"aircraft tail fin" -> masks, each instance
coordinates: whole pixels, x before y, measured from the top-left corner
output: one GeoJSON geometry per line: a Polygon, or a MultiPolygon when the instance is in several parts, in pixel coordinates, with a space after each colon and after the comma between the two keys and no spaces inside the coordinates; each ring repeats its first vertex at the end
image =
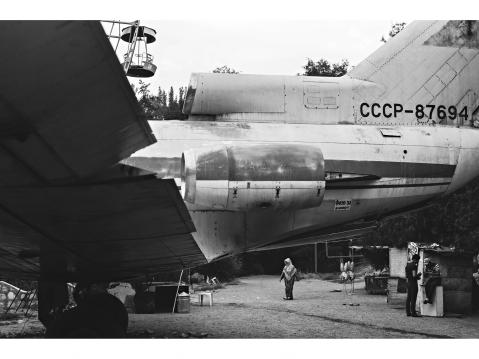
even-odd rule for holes
{"type": "MultiPolygon", "coordinates": [[[[359,102],[375,102],[383,105],[387,103],[399,103],[405,109],[413,109],[412,113],[403,113],[395,119],[390,119],[391,123],[403,124],[432,123],[448,125],[474,125],[474,121],[477,117],[479,102],[479,21],[416,21],[412,23],[350,71],[348,77],[373,82],[379,85],[381,89],[371,97],[371,93],[357,91],[356,97],[359,102]],[[417,116],[415,109],[417,105],[423,106],[430,105],[424,116],[417,116]],[[446,107],[446,112],[436,110],[441,105],[446,107]],[[458,116],[459,112],[465,108],[463,115],[467,112],[467,116],[458,116]],[[435,110],[430,112],[434,104],[435,110]]],[[[362,113],[357,116],[357,123],[373,123],[385,120],[364,115],[362,113]]]]}

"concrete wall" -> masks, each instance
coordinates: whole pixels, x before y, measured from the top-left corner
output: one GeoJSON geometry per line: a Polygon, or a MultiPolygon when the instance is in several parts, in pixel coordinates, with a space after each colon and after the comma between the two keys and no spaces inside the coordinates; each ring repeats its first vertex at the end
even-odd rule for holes
{"type": "Polygon", "coordinates": [[[391,305],[403,306],[405,307],[406,300],[407,296],[407,293],[398,291],[398,287],[399,287],[398,283],[400,280],[399,278],[389,277],[388,282],[387,303],[391,305]]]}
{"type": "Polygon", "coordinates": [[[407,248],[389,248],[389,257],[390,277],[396,277],[405,278],[405,267],[407,263],[407,248]]]}

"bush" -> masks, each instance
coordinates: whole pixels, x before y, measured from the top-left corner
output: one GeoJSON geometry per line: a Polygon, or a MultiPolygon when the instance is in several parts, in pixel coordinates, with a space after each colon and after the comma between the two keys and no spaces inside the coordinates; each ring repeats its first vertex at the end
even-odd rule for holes
{"type": "Polygon", "coordinates": [[[191,283],[199,284],[200,283],[204,282],[204,276],[201,274],[197,272],[194,272],[190,277],[191,283]]]}
{"type": "Polygon", "coordinates": [[[211,278],[216,277],[222,282],[227,282],[235,278],[241,274],[242,266],[242,260],[241,256],[230,256],[195,268],[195,272],[196,271],[211,278]]]}

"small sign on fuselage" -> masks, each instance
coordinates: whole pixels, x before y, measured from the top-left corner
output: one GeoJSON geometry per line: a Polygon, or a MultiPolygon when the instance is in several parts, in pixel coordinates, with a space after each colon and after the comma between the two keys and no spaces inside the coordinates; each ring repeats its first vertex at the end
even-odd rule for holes
{"type": "Polygon", "coordinates": [[[334,210],[337,211],[350,211],[352,203],[352,201],[351,199],[347,199],[341,200],[337,199],[335,202],[334,210]]]}

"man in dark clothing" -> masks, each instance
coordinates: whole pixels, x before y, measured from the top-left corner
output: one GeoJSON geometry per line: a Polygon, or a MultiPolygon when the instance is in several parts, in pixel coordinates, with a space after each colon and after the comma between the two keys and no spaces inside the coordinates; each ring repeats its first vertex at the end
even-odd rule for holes
{"type": "Polygon", "coordinates": [[[417,273],[417,268],[420,257],[417,253],[412,257],[412,261],[407,263],[405,268],[407,284],[407,291],[406,310],[407,316],[418,317],[416,310],[416,303],[418,291],[418,287],[417,280],[421,278],[421,273],[417,273]]]}

